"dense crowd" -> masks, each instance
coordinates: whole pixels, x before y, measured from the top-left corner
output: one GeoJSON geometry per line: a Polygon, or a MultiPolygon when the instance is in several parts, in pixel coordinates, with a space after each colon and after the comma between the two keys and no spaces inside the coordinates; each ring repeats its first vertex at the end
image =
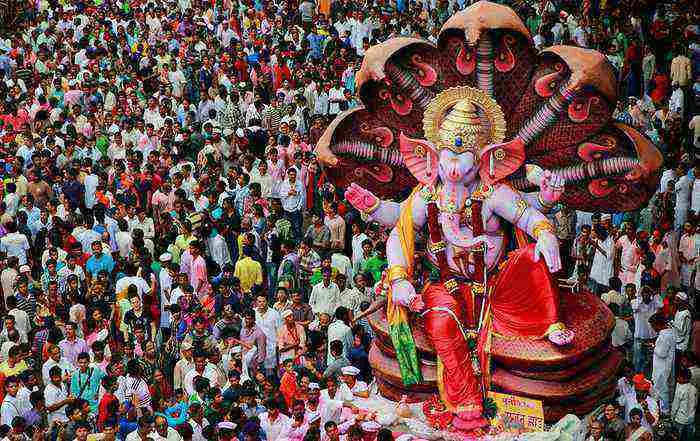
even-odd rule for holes
{"type": "MultiPolygon", "coordinates": [[[[466,1],[307,0],[247,1],[41,0],[22,4],[0,40],[0,278],[3,320],[0,342],[0,440],[311,440],[412,439],[385,429],[360,404],[373,390],[367,351],[373,334],[366,317],[380,290],[374,290],[386,265],[386,231],[375,223],[365,223],[327,179],[312,150],[333,116],[358,104],[355,75],[367,47],[395,36],[419,36],[434,42],[442,23],[466,1]]],[[[590,440],[693,440],[700,378],[700,324],[693,319],[700,279],[700,244],[696,232],[700,211],[699,157],[700,31],[692,2],[530,0],[511,3],[530,29],[537,47],[565,43],[604,51],[619,77],[621,101],[614,117],[640,128],[661,147],[666,161],[660,188],[648,206],[636,213],[609,215],[575,212],[562,205],[552,212],[571,284],[599,294],[617,317],[611,342],[628,356],[615,398],[587,421],[590,440]]]]}

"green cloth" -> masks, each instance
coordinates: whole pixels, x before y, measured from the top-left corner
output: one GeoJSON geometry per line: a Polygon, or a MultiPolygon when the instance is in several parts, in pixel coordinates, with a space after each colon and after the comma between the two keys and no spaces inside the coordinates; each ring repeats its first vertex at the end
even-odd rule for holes
{"type": "Polygon", "coordinates": [[[415,344],[409,324],[405,322],[389,325],[389,332],[396,352],[396,356],[400,369],[403,384],[407,386],[422,383],[422,377],[415,344]]]}
{"type": "Polygon", "coordinates": [[[109,140],[106,136],[102,135],[101,135],[96,139],[96,143],[95,145],[96,147],[100,152],[103,156],[107,155],[107,149],[109,144],[109,140]]]}
{"type": "Polygon", "coordinates": [[[526,21],[526,25],[528,28],[531,34],[533,35],[537,34],[539,27],[541,23],[541,17],[536,15],[527,18],[526,21]]]}
{"type": "Polygon", "coordinates": [[[388,262],[385,258],[381,258],[375,255],[367,260],[362,267],[362,272],[370,272],[373,277],[373,283],[377,283],[381,278],[383,270],[388,266],[388,262]]]}

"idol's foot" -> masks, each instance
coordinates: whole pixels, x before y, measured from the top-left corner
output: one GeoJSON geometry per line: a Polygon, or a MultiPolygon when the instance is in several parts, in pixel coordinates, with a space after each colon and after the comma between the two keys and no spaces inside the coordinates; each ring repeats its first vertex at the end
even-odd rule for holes
{"type": "Polygon", "coordinates": [[[548,336],[549,341],[557,346],[562,346],[570,344],[573,340],[575,335],[573,331],[566,329],[562,330],[552,331],[548,336]]]}
{"type": "Polygon", "coordinates": [[[472,411],[465,411],[457,413],[452,421],[452,425],[454,428],[464,432],[470,432],[481,431],[483,434],[483,429],[487,428],[489,425],[488,421],[482,416],[481,410],[476,410],[472,411]]]}

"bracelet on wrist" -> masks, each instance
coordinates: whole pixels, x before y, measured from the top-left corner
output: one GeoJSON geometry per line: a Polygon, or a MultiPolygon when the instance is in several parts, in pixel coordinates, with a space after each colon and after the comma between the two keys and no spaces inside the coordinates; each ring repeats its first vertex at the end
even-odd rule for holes
{"type": "Polygon", "coordinates": [[[535,239],[539,239],[539,237],[543,232],[547,232],[554,233],[555,231],[554,226],[548,221],[540,221],[534,224],[532,234],[535,239]]]}
{"type": "Polygon", "coordinates": [[[544,201],[540,193],[537,194],[537,199],[542,208],[549,210],[549,209],[553,208],[555,204],[553,203],[548,203],[544,201]]]}
{"type": "Polygon", "coordinates": [[[362,214],[366,215],[370,215],[379,207],[380,203],[380,199],[376,198],[375,202],[368,208],[363,210],[360,210],[362,214]]]}
{"type": "Polygon", "coordinates": [[[408,274],[406,268],[399,265],[393,265],[388,268],[387,273],[387,280],[392,283],[397,280],[406,279],[408,278],[408,274]]]}

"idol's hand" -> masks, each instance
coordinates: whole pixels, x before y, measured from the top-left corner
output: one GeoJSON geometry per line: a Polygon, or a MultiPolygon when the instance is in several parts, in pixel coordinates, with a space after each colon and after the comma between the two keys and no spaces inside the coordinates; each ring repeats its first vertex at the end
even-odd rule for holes
{"type": "Polygon", "coordinates": [[[549,170],[545,170],[542,174],[542,178],[540,182],[540,196],[543,202],[549,205],[553,205],[557,203],[564,191],[564,187],[565,183],[563,178],[561,176],[554,174],[549,170]]]}
{"type": "Polygon", "coordinates": [[[420,312],[425,307],[421,296],[416,293],[412,284],[407,279],[399,279],[392,282],[392,301],[396,304],[407,307],[415,312],[420,312]]]}
{"type": "Polygon", "coordinates": [[[535,249],[534,256],[534,261],[538,262],[541,256],[545,261],[551,273],[557,273],[561,268],[561,264],[558,241],[555,235],[548,231],[542,231],[539,235],[535,249]]]}
{"type": "Polygon", "coordinates": [[[379,200],[373,193],[354,183],[351,183],[345,193],[345,197],[351,205],[361,212],[371,214],[370,212],[378,206],[379,200]]]}

